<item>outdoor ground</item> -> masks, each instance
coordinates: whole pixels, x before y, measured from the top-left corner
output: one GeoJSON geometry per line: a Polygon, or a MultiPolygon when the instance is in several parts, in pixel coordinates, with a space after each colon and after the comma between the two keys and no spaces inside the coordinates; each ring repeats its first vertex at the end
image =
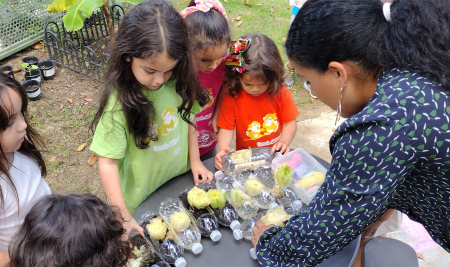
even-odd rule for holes
{"type": "MultiPolygon", "coordinates": [[[[100,82],[62,67],[56,66],[56,76],[54,80],[43,81],[41,85],[42,99],[38,101],[30,102],[29,108],[30,122],[45,139],[47,146],[46,150],[43,154],[47,164],[48,172],[46,179],[53,193],[61,194],[80,193],[92,193],[104,199],[104,194],[99,179],[97,162],[91,166],[88,162],[93,153],[88,150],[92,140],[92,134],[88,132],[89,126],[97,109],[102,86],[100,82]]],[[[284,62],[288,62],[283,46],[289,25],[290,14],[288,0],[249,0],[248,2],[239,0],[222,0],[230,19],[232,37],[236,38],[247,33],[264,33],[275,41],[282,55],[284,62]]],[[[291,145],[292,148],[302,147],[309,152],[330,162],[331,156],[328,147],[328,141],[336,126],[334,122],[336,113],[319,101],[311,101],[310,95],[302,86],[302,81],[295,77],[294,87],[291,91],[297,107],[301,114],[298,118],[298,131],[291,145]]],[[[450,266],[444,262],[449,260],[448,254],[428,241],[429,246],[419,245],[424,243],[417,237],[411,236],[413,232],[421,233],[421,237],[426,239],[426,235],[414,225],[408,222],[409,232],[401,232],[393,234],[394,237],[416,246],[416,251],[421,252],[427,261],[421,261],[421,267],[427,267],[436,266],[441,267],[450,266]]],[[[44,61],[48,56],[46,48],[38,50],[28,48],[0,61],[0,65],[11,65],[15,68],[21,68],[21,59],[25,56],[33,55],[44,61]]],[[[175,7],[179,10],[187,5],[188,1],[184,0],[172,0],[175,7]]],[[[17,80],[24,82],[24,71],[14,74],[17,80]]]]}

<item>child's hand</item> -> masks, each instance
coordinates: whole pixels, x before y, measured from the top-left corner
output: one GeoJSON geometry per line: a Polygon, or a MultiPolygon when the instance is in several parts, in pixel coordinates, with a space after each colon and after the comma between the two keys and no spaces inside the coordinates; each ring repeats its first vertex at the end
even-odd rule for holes
{"type": "Polygon", "coordinates": [[[213,176],[212,172],[209,171],[199,159],[198,161],[192,162],[191,163],[191,168],[194,178],[195,187],[196,186],[198,186],[200,182],[204,183],[204,182],[208,183],[212,181],[213,180],[213,176]],[[199,178],[201,175],[201,180],[199,180],[199,178]]]}
{"type": "Polygon", "coordinates": [[[142,236],[144,236],[144,231],[143,229],[130,214],[128,218],[124,218],[123,227],[126,231],[125,235],[124,240],[128,240],[131,230],[136,230],[142,236]]]}
{"type": "Polygon", "coordinates": [[[227,155],[230,150],[230,148],[229,147],[225,148],[225,149],[218,152],[215,157],[215,168],[219,170],[221,170],[223,169],[222,162],[222,158],[226,155],[227,155]]]}
{"type": "Polygon", "coordinates": [[[286,153],[290,151],[290,149],[287,144],[286,144],[282,142],[278,142],[272,147],[271,152],[272,154],[276,152],[277,151],[281,152],[282,154],[286,153]]]}

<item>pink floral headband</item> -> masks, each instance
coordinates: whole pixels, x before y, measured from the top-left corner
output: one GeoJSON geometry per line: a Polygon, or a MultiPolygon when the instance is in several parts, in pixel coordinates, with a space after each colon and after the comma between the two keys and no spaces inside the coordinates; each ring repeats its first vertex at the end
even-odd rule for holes
{"type": "Polygon", "coordinates": [[[180,10],[180,14],[184,19],[189,15],[194,12],[200,11],[204,12],[208,12],[212,9],[214,9],[218,11],[223,14],[228,23],[228,18],[225,9],[221,3],[217,0],[195,0],[196,6],[187,7],[181,11],[180,10]]]}

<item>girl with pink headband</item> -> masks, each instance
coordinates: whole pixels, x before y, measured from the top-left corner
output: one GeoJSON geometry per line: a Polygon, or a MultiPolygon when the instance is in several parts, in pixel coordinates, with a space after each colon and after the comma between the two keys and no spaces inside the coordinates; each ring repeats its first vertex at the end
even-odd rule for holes
{"type": "Polygon", "coordinates": [[[224,7],[218,0],[192,0],[187,8],[180,12],[181,16],[185,19],[193,47],[196,60],[197,72],[203,90],[207,91],[209,95],[209,99],[201,112],[196,117],[199,134],[199,146],[201,158],[203,160],[214,157],[217,152],[216,148],[216,139],[215,137],[218,132],[217,124],[221,103],[226,91],[223,86],[225,64],[224,63],[230,41],[230,35],[228,23],[228,18],[224,7]]]}

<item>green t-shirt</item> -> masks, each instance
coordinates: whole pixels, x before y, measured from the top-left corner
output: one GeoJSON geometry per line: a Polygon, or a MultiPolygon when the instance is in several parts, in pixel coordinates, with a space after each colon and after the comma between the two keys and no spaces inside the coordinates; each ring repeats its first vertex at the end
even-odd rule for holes
{"type": "MultiPolygon", "coordinates": [[[[120,104],[117,100],[117,93],[115,92],[110,95],[107,105],[97,126],[90,149],[101,156],[114,159],[119,159],[118,166],[122,190],[128,210],[132,212],[154,191],[168,180],[189,170],[190,166],[188,154],[188,124],[182,120],[177,108],[182,102],[181,97],[177,94],[175,89],[176,79],[171,78],[159,89],[155,91],[142,90],[143,94],[152,102],[156,112],[156,119],[150,127],[157,130],[159,139],[151,143],[147,149],[137,149],[133,137],[128,130],[125,117],[120,104]]],[[[190,120],[192,121],[196,113],[202,111],[200,106],[196,101],[191,112],[190,120]]]]}

